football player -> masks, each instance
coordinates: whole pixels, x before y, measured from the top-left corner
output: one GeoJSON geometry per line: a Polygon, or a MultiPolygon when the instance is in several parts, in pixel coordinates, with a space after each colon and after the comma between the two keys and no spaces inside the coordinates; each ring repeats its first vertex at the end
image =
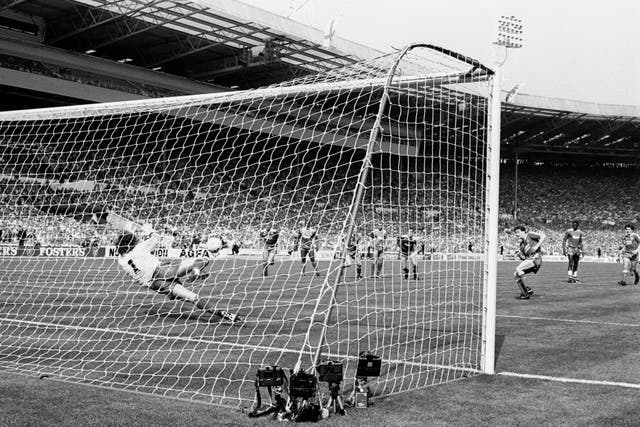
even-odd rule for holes
{"type": "Polygon", "coordinates": [[[579,221],[573,221],[572,228],[566,230],[564,235],[563,244],[563,254],[568,257],[568,283],[574,283],[578,282],[578,273],[577,275],[579,261],[583,253],[583,239],[584,233],[579,228],[579,221]]]}
{"type": "Polygon", "coordinates": [[[316,276],[320,276],[317,263],[315,257],[315,252],[318,245],[317,229],[308,226],[305,222],[301,222],[295,240],[294,247],[294,251],[300,250],[301,264],[301,275],[305,275],[306,262],[308,256],[316,276]]]}
{"type": "MultiPolygon", "coordinates": [[[[118,254],[118,264],[135,282],[156,292],[165,295],[172,299],[190,302],[198,308],[234,323],[241,321],[238,315],[224,310],[220,310],[210,305],[196,294],[183,286],[184,283],[188,283],[209,276],[201,271],[212,261],[207,259],[195,258],[180,260],[165,260],[161,261],[151,253],[161,240],[161,236],[154,231],[148,226],[142,226],[142,234],[150,234],[146,240],[140,241],[132,232],[125,232],[116,239],[115,244],[118,254]]],[[[222,242],[218,240],[219,243],[213,242],[209,249],[214,253],[222,247],[222,242]]]]}
{"type": "Polygon", "coordinates": [[[364,246],[364,237],[362,233],[358,233],[355,237],[353,235],[349,242],[346,246],[345,267],[348,267],[355,264],[356,268],[357,279],[362,279],[362,259],[366,250],[364,246]]]}
{"type": "Polygon", "coordinates": [[[521,292],[519,298],[525,300],[535,293],[531,288],[525,285],[524,280],[525,275],[529,273],[537,274],[542,264],[541,250],[541,246],[547,237],[542,233],[538,233],[528,232],[524,226],[520,225],[514,228],[515,235],[518,239],[518,250],[517,255],[522,261],[516,268],[514,274],[515,281],[521,292]]]}
{"type": "Polygon", "coordinates": [[[268,273],[268,267],[274,264],[276,252],[277,252],[277,245],[280,234],[280,229],[275,226],[270,227],[272,228],[261,230],[260,235],[260,239],[263,243],[263,255],[262,259],[263,271],[263,276],[267,277],[268,273]]]}
{"type": "Polygon", "coordinates": [[[408,279],[410,270],[408,265],[410,265],[414,280],[418,280],[417,271],[417,252],[416,254],[417,241],[413,235],[413,230],[409,228],[409,232],[400,236],[397,240],[397,245],[400,250],[400,255],[402,262],[402,267],[404,278],[408,279]]]}
{"type": "Polygon", "coordinates": [[[385,244],[387,233],[384,229],[380,228],[376,228],[370,233],[371,243],[373,250],[374,273],[373,276],[375,278],[382,278],[382,271],[384,258],[385,244]]]}
{"type": "Polygon", "coordinates": [[[620,249],[619,255],[622,260],[623,268],[622,272],[623,276],[621,280],[617,283],[624,287],[627,283],[627,278],[630,273],[632,273],[634,277],[633,285],[637,285],[640,281],[640,276],[637,271],[638,257],[640,250],[640,236],[635,231],[635,227],[631,224],[627,224],[625,227],[625,233],[623,239],[623,243],[620,249]]]}

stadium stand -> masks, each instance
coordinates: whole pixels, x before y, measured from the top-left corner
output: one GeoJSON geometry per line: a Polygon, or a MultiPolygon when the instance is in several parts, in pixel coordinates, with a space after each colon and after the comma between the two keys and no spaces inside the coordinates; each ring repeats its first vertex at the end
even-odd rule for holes
{"type": "MultiPolygon", "coordinates": [[[[299,171],[301,178],[298,185],[288,182],[264,167],[248,175],[245,168],[237,168],[218,174],[195,159],[167,158],[167,162],[175,162],[181,172],[180,178],[165,173],[161,164],[150,165],[150,169],[141,175],[138,167],[139,157],[134,157],[115,165],[89,158],[80,163],[65,161],[72,169],[62,167],[56,156],[32,170],[22,168],[16,173],[18,165],[4,165],[0,189],[5,214],[2,224],[4,242],[17,242],[18,229],[21,225],[41,243],[48,242],[60,245],[82,245],[97,239],[97,245],[110,245],[110,233],[97,233],[95,228],[86,224],[90,217],[109,208],[109,201],[131,201],[126,212],[133,218],[167,218],[166,222],[153,224],[158,227],[169,229],[176,235],[176,244],[187,248],[193,237],[193,230],[200,229],[201,234],[224,233],[223,229],[215,230],[203,228],[194,205],[201,205],[211,209],[224,209],[224,201],[209,197],[209,189],[224,185],[229,192],[247,191],[252,198],[246,202],[260,212],[270,203],[249,186],[249,182],[269,173],[280,193],[291,195],[294,204],[325,203],[322,199],[303,194],[321,194],[325,191],[320,172],[311,168],[299,171]],[[112,179],[107,181],[95,180],[97,170],[108,171],[112,179]],[[78,220],[69,219],[64,209],[72,210],[78,220]],[[46,215],[46,210],[52,211],[54,215],[46,215]]],[[[632,190],[638,187],[637,169],[628,167],[593,168],[588,166],[548,165],[520,166],[518,189],[518,212],[514,218],[514,176],[512,167],[503,166],[501,177],[501,210],[502,244],[507,252],[515,250],[511,228],[518,222],[548,235],[547,253],[560,254],[564,229],[576,218],[587,233],[586,254],[594,256],[599,247],[603,255],[612,256],[616,254],[620,231],[625,223],[638,224],[640,205],[632,190]]],[[[438,230],[426,230],[426,252],[465,251],[469,242],[453,242],[438,238],[438,230]]],[[[255,220],[243,225],[244,234],[228,237],[243,241],[248,248],[258,247],[257,236],[262,225],[255,220]]],[[[325,230],[324,247],[333,247],[339,238],[334,230],[325,230]]],[[[296,224],[288,224],[285,217],[272,219],[284,223],[283,235],[292,234],[296,224]]],[[[341,156],[332,156],[339,160],[326,168],[338,170],[354,166],[340,161],[341,156]]],[[[227,222],[235,229],[234,219],[231,215],[227,222]]],[[[388,247],[393,248],[395,241],[390,237],[388,247]]],[[[390,236],[395,236],[400,231],[391,229],[390,236]]],[[[424,185],[418,178],[414,184],[419,187],[424,185]]],[[[336,210],[346,209],[347,205],[335,206],[336,210]]],[[[455,224],[439,224],[438,227],[449,227],[455,224]]],[[[454,218],[453,214],[443,214],[447,218],[454,218]]]]}

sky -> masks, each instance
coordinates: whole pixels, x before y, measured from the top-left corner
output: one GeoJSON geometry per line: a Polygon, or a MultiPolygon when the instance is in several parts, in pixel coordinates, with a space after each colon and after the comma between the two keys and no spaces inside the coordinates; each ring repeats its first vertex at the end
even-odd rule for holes
{"type": "Polygon", "coordinates": [[[517,84],[521,84],[520,93],[606,104],[640,105],[640,0],[634,0],[468,0],[240,0],[245,3],[282,15],[305,24],[324,30],[334,18],[335,35],[387,52],[414,42],[420,42],[438,45],[477,59],[492,67],[498,19],[501,15],[515,16],[523,21],[523,48],[510,50],[508,59],[503,68],[503,89],[508,90],[517,84]]]}

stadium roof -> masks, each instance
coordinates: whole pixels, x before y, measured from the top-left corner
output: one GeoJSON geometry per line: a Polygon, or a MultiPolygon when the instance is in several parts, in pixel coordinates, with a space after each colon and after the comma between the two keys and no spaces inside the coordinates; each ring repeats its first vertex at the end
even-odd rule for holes
{"type": "MultiPolygon", "coordinates": [[[[334,36],[327,45],[322,31],[261,9],[233,0],[0,0],[0,55],[30,54],[33,59],[46,63],[47,53],[61,65],[68,61],[87,72],[103,71],[110,78],[163,87],[175,94],[201,93],[263,86],[311,73],[324,71],[381,55],[380,51],[334,36]]],[[[518,94],[504,103],[502,116],[503,156],[535,160],[566,160],[568,152],[575,161],[588,161],[596,157],[618,163],[640,163],[640,107],[595,104],[518,94]]],[[[78,99],[62,92],[38,93],[30,86],[7,85],[7,71],[0,65],[4,85],[0,85],[5,103],[13,109],[23,107],[20,96],[29,99],[24,104],[24,108],[95,102],[114,96],[113,91],[78,99]]]]}
{"type": "Polygon", "coordinates": [[[640,106],[631,106],[600,104],[528,95],[517,95],[515,99],[507,100],[508,94],[504,93],[502,108],[502,157],[519,158],[534,161],[572,161],[576,162],[607,161],[614,163],[640,164],[640,106]]]}
{"type": "Polygon", "coordinates": [[[70,50],[153,70],[228,87],[246,88],[260,86],[313,72],[320,72],[382,54],[375,50],[337,37],[332,40],[332,46],[323,46],[323,35],[321,31],[269,12],[231,0],[0,0],[0,12],[9,10],[16,15],[4,15],[0,26],[14,26],[48,46],[70,50]],[[28,17],[32,21],[24,20],[19,17],[28,17]]]}

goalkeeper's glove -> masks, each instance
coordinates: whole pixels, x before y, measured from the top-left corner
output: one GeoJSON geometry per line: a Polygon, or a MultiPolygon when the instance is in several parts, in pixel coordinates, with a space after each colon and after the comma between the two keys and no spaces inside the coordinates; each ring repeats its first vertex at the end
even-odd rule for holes
{"type": "Polygon", "coordinates": [[[149,235],[155,232],[155,231],[151,225],[147,223],[144,223],[140,228],[140,232],[145,235],[149,235]]]}

